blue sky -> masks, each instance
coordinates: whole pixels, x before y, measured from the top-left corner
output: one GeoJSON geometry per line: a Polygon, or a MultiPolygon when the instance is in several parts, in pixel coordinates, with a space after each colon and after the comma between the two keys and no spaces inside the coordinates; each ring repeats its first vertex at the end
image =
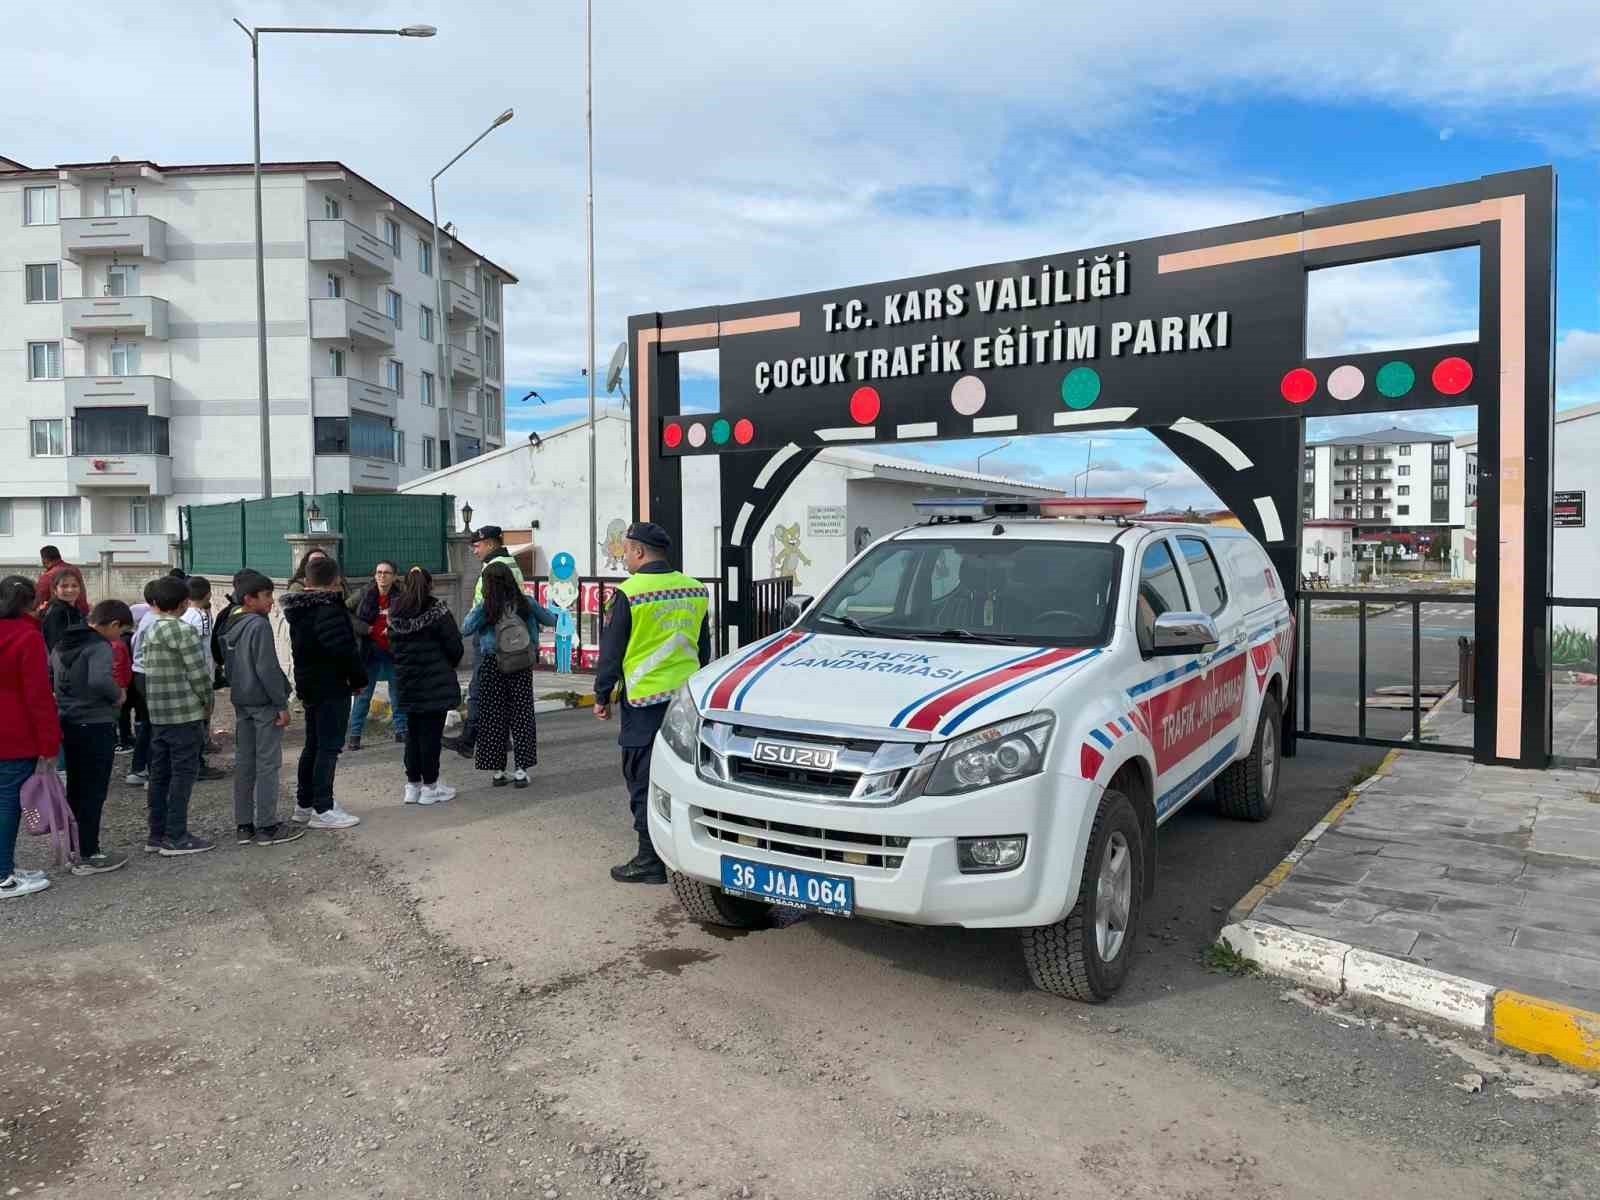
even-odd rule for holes
{"type": "MultiPolygon", "coordinates": [[[[1559,403],[1600,400],[1600,178],[1600,5],[1593,0],[1410,0],[1402,5],[1326,0],[1211,0],[1201,5],[1133,6],[1124,1],[804,0],[697,0],[693,5],[611,0],[595,5],[594,147],[599,361],[602,367],[633,313],[799,293],[1193,229],[1544,163],[1559,170],[1559,403]]],[[[429,176],[507,106],[518,113],[440,180],[440,211],[468,243],[520,276],[506,303],[512,431],[554,427],[583,415],[584,378],[584,9],[580,0],[482,0],[448,9],[407,0],[341,0],[339,23],[393,27],[426,18],[440,27],[434,40],[318,37],[270,41],[262,59],[263,152],[275,160],[337,158],[426,212],[429,176]],[[531,388],[548,403],[516,403],[531,388]]],[[[248,45],[229,18],[260,24],[330,24],[326,0],[235,0],[209,12],[89,1],[18,9],[0,51],[0,111],[20,113],[0,150],[30,163],[145,157],[168,162],[241,161],[249,152],[248,45]],[[117,76],[116,127],[107,126],[104,92],[82,81],[117,76]],[[149,60],[171,70],[128,74],[124,64],[149,60]]],[[[1336,280],[1314,335],[1369,340],[1398,328],[1424,338],[1471,324],[1471,267],[1420,261],[1410,270],[1336,280]]],[[[1153,503],[1205,503],[1205,491],[1145,434],[1116,434],[1097,451],[1096,491],[1155,489],[1153,503]]],[[[1089,449],[1064,437],[1022,441],[985,459],[985,468],[1067,484],[1089,449]]],[[[685,382],[691,400],[714,405],[714,361],[699,360],[685,382]]],[[[993,442],[926,446],[920,455],[968,465],[993,442]]],[[[1459,430],[1470,413],[1415,418],[1459,430]]]]}

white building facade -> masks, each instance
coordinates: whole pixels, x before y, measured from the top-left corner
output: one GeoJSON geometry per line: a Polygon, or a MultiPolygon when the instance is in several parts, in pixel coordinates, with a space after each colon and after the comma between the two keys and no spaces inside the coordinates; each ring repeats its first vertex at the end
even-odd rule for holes
{"type": "MultiPolygon", "coordinates": [[[[1060,491],[999,476],[983,475],[857,450],[823,449],[792,484],[756,538],[756,577],[791,576],[801,592],[816,592],[870,541],[922,519],[915,501],[975,495],[1050,496],[1060,491]]],[[[550,557],[563,550],[574,555],[580,574],[590,573],[587,467],[587,424],[563,428],[404,484],[401,491],[455,496],[456,507],[471,504],[474,524],[494,523],[508,530],[533,528],[534,573],[548,574],[550,557]]],[[[623,414],[605,413],[596,422],[597,485],[595,567],[599,575],[622,575],[620,538],[632,510],[630,423],[623,414]]],[[[719,459],[708,456],[683,459],[683,569],[699,577],[719,577],[721,531],[719,459]]]]}
{"type": "MultiPolygon", "coordinates": [[[[251,165],[176,166],[116,161],[34,169],[0,159],[0,562],[34,562],[41,543],[56,543],[70,562],[92,563],[105,548],[130,561],[166,561],[181,507],[261,495],[253,185],[251,165]]],[[[454,239],[441,234],[442,263],[435,263],[430,222],[339,162],[263,164],[262,183],[273,492],[395,489],[412,478],[504,444],[504,290],[516,277],[454,239]]]]}
{"type": "Polygon", "coordinates": [[[1448,540],[1448,530],[1465,525],[1468,507],[1477,499],[1477,449],[1459,446],[1449,436],[1395,427],[1307,444],[1302,465],[1302,516],[1304,520],[1352,522],[1356,541],[1403,530],[1448,540]]]}

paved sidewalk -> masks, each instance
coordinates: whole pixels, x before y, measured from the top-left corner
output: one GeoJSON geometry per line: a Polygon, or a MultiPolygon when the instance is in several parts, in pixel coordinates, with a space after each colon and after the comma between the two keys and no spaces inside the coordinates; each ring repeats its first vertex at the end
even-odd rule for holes
{"type": "MultiPolygon", "coordinates": [[[[1360,790],[1349,809],[1304,851],[1285,878],[1249,914],[1254,921],[1277,924],[1457,975],[1600,1012],[1600,771],[1567,769],[1533,772],[1477,765],[1461,757],[1406,750],[1360,790]]],[[[1594,756],[1595,689],[1559,685],[1556,693],[1555,753],[1594,756]]],[[[1470,721],[1452,697],[1429,724],[1426,736],[1444,743],[1470,741],[1470,721]]]]}

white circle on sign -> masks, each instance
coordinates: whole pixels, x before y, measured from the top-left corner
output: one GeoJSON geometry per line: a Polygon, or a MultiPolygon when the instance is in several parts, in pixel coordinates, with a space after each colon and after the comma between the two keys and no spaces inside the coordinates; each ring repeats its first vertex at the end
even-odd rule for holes
{"type": "Polygon", "coordinates": [[[984,407],[986,400],[986,388],[982,380],[973,375],[965,375],[954,383],[951,392],[951,403],[957,413],[964,416],[974,416],[984,407]]]}
{"type": "Polygon", "coordinates": [[[1347,364],[1336,368],[1328,377],[1327,386],[1330,396],[1336,400],[1346,401],[1356,398],[1363,390],[1365,383],[1364,373],[1356,366],[1347,364]]]}
{"type": "Polygon", "coordinates": [[[692,447],[698,448],[704,445],[707,439],[707,430],[703,424],[697,422],[690,425],[687,432],[687,440],[692,447]]]}

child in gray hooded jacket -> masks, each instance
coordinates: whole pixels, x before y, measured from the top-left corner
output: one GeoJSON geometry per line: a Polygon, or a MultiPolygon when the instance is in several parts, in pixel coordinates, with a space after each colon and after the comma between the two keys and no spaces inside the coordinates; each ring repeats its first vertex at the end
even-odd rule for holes
{"type": "Polygon", "coordinates": [[[231,613],[221,635],[232,702],[236,713],[236,758],[234,784],[234,798],[238,844],[272,845],[295,840],[304,834],[304,829],[277,819],[283,730],[288,725],[289,682],[278,660],[273,632],[267,614],[272,607],[275,584],[269,577],[248,568],[235,576],[233,596],[239,606],[231,613]]]}

